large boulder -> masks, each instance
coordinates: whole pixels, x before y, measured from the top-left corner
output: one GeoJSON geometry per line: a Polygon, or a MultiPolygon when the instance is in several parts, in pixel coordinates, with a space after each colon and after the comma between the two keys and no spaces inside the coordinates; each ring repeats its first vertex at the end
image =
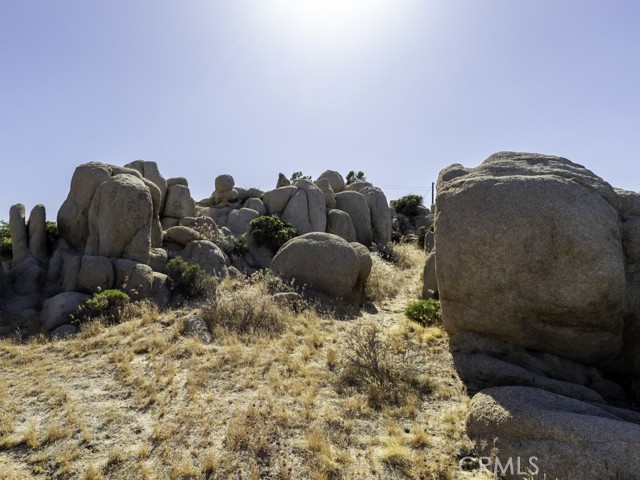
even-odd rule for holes
{"type": "Polygon", "coordinates": [[[112,288],[115,278],[112,261],[108,258],[99,256],[82,256],[81,264],[77,279],[77,288],[82,291],[92,293],[112,288]]]}
{"type": "Polygon", "coordinates": [[[357,242],[351,242],[350,244],[357,254],[358,258],[358,277],[354,288],[355,294],[358,298],[358,300],[362,300],[364,297],[365,284],[370,274],[373,265],[373,261],[369,251],[365,246],[357,242]]]}
{"type": "Polygon", "coordinates": [[[639,193],[622,190],[616,190],[619,200],[623,248],[625,253],[626,261],[626,302],[624,316],[623,349],[611,368],[618,373],[630,374],[635,377],[631,387],[634,392],[636,400],[640,403],[640,197],[639,193]]]}
{"type": "Polygon", "coordinates": [[[235,182],[232,176],[227,174],[217,176],[214,183],[215,185],[215,189],[212,195],[214,206],[221,207],[237,202],[239,198],[238,190],[234,188],[235,182]]]}
{"type": "Polygon", "coordinates": [[[340,236],[350,243],[356,241],[356,231],[352,220],[349,214],[341,210],[333,209],[327,212],[327,232],[340,236]]]}
{"type": "Polygon", "coordinates": [[[327,170],[320,175],[317,180],[319,181],[325,179],[328,181],[331,188],[334,193],[338,193],[345,190],[345,181],[341,174],[337,171],[327,170]]]}
{"type": "Polygon", "coordinates": [[[354,191],[344,191],[335,194],[336,208],[349,214],[353,222],[356,233],[356,240],[360,243],[368,247],[372,244],[371,214],[365,198],[361,193],[354,191]]]}
{"type": "Polygon", "coordinates": [[[94,196],[88,216],[89,226],[89,233],[85,253],[87,255],[130,259],[148,264],[151,245],[151,235],[154,222],[154,209],[152,197],[149,187],[142,180],[131,175],[121,174],[110,178],[98,187],[94,196]]]}
{"type": "Polygon", "coordinates": [[[435,252],[431,252],[427,257],[423,271],[423,282],[422,299],[429,299],[437,297],[438,289],[436,273],[436,257],[435,252]]]}
{"type": "Polygon", "coordinates": [[[184,249],[178,254],[189,262],[197,264],[210,275],[214,275],[220,278],[225,278],[228,272],[227,267],[228,260],[222,250],[215,244],[209,241],[203,240],[189,242],[184,249]]]}
{"type": "Polygon", "coordinates": [[[43,263],[48,260],[46,237],[46,213],[44,205],[36,205],[31,211],[27,225],[29,250],[32,256],[38,261],[43,263]]]}
{"type": "MultiPolygon", "coordinates": [[[[123,178],[130,179],[129,183],[135,183],[140,191],[146,190],[150,207],[149,220],[145,219],[139,226],[139,237],[145,237],[148,229],[150,246],[159,247],[162,240],[162,229],[159,218],[163,201],[162,193],[156,182],[144,177],[137,169],[92,162],[77,167],[72,178],[70,191],[67,198],[58,212],[58,231],[61,238],[68,242],[74,250],[91,255],[96,255],[96,249],[102,248],[95,243],[111,244],[107,239],[104,243],[99,234],[96,238],[96,229],[98,222],[104,226],[108,223],[114,221],[113,217],[118,215],[125,220],[126,228],[131,228],[141,210],[146,210],[147,200],[143,202],[145,207],[136,205],[132,219],[130,210],[122,209],[123,205],[110,204],[96,211],[100,204],[96,198],[98,191],[103,184],[118,176],[121,184],[123,178]],[[104,221],[98,221],[96,214],[100,214],[99,210],[110,211],[104,221]],[[90,235],[92,233],[91,244],[86,251],[90,235]],[[93,225],[90,227],[90,218],[93,214],[93,225]]],[[[116,187],[112,184],[102,191],[102,195],[108,190],[112,192],[116,187]]],[[[139,242],[124,249],[131,250],[140,247],[139,242]]],[[[149,254],[142,252],[141,258],[149,254]]],[[[107,234],[102,231],[102,238],[107,234]]]]}
{"type": "Polygon", "coordinates": [[[75,312],[76,308],[84,303],[89,297],[88,295],[76,292],[64,292],[48,299],[44,302],[41,318],[43,330],[51,331],[62,325],[69,324],[72,320],[71,316],[75,312]]]}
{"type": "Polygon", "coordinates": [[[185,226],[175,226],[167,229],[164,233],[164,241],[173,243],[177,245],[184,246],[193,241],[200,239],[200,234],[193,229],[185,226]]]}
{"type": "Polygon", "coordinates": [[[347,241],[333,234],[314,232],[302,235],[287,242],[277,253],[273,259],[271,267],[277,274],[288,280],[294,280],[298,285],[339,298],[354,299],[355,290],[360,274],[360,268],[359,255],[347,241]]]}
{"type": "Polygon", "coordinates": [[[21,204],[17,204],[10,207],[9,223],[12,245],[12,266],[14,267],[28,259],[32,258],[29,248],[28,232],[25,217],[25,206],[21,204]]]}
{"type": "Polygon", "coordinates": [[[290,199],[298,192],[298,187],[289,185],[291,186],[283,186],[267,192],[263,195],[262,200],[266,208],[269,215],[281,214],[287,205],[290,199]]]}
{"type": "Polygon", "coordinates": [[[191,196],[189,187],[182,184],[175,184],[168,187],[166,202],[164,210],[164,216],[179,219],[185,217],[196,217],[196,209],[194,200],[191,196]]]}
{"type": "Polygon", "coordinates": [[[96,162],[91,162],[78,166],[73,175],[68,196],[58,212],[57,219],[58,230],[60,237],[65,239],[76,250],[83,251],[89,234],[88,214],[94,195],[99,185],[108,180],[111,176],[112,168],[108,165],[96,162]]]}
{"type": "Polygon", "coordinates": [[[498,387],[484,390],[473,398],[467,423],[467,433],[475,443],[478,452],[482,457],[491,457],[491,471],[504,479],[521,479],[527,467],[536,478],[562,479],[611,478],[635,478],[640,470],[640,456],[636,453],[640,442],[640,413],[618,409],[605,409],[595,405],[531,387],[498,387]],[[522,469],[517,471],[517,462],[522,469]]]}
{"type": "Polygon", "coordinates": [[[364,196],[370,211],[371,217],[372,232],[373,242],[382,250],[387,249],[391,242],[392,220],[389,210],[389,203],[385,195],[382,190],[376,187],[366,187],[361,192],[364,196]]]}
{"type": "Polygon", "coordinates": [[[315,183],[318,188],[322,191],[325,198],[325,209],[330,210],[335,209],[336,205],[335,198],[335,193],[332,188],[327,178],[319,178],[315,183]]]}
{"type": "Polygon", "coordinates": [[[159,204],[161,214],[166,198],[168,185],[167,182],[160,172],[157,163],[152,161],[137,160],[125,165],[125,167],[133,169],[139,172],[143,178],[150,180],[153,184],[157,186],[161,195],[159,204]]]}
{"type": "Polygon", "coordinates": [[[618,197],[610,185],[583,167],[562,158],[539,155],[503,152],[492,156],[474,170],[455,165],[442,171],[438,183],[437,214],[435,235],[436,271],[445,328],[450,334],[467,331],[494,337],[526,349],[550,353],[589,365],[599,365],[612,359],[621,351],[623,339],[623,314],[625,307],[625,264],[618,209],[618,197]]]}
{"type": "Polygon", "coordinates": [[[261,215],[267,215],[267,210],[264,204],[260,198],[250,197],[245,202],[243,206],[245,208],[251,209],[257,211],[261,215]]]}
{"type": "Polygon", "coordinates": [[[113,262],[115,276],[114,287],[123,290],[134,299],[150,298],[154,284],[154,272],[148,265],[131,260],[123,259],[118,259],[113,262]]]}
{"type": "MultiPolygon", "coordinates": [[[[227,226],[235,236],[241,236],[249,231],[251,221],[259,216],[259,212],[249,208],[242,208],[233,210],[229,213],[227,221],[227,226]]],[[[252,199],[258,201],[257,199],[252,199]]]]}
{"type": "Polygon", "coordinates": [[[46,278],[44,292],[48,298],[62,292],[78,291],[78,284],[77,280],[81,266],[82,255],[77,254],[65,240],[61,239],[57,243],[57,247],[49,261],[48,268],[46,272],[46,278]]]}
{"type": "Polygon", "coordinates": [[[292,225],[296,230],[302,234],[312,232],[324,232],[326,229],[326,220],[325,197],[321,190],[311,182],[307,180],[300,180],[296,182],[297,192],[290,199],[282,212],[282,219],[292,225]]]}

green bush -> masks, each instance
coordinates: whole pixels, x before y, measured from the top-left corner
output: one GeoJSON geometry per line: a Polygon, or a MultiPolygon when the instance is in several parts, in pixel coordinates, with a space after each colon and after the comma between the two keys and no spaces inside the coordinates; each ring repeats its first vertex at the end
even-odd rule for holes
{"type": "Polygon", "coordinates": [[[243,255],[247,253],[248,249],[247,241],[245,237],[241,236],[242,237],[236,237],[233,241],[233,249],[232,254],[238,257],[242,257],[243,255]]]}
{"type": "Polygon", "coordinates": [[[100,317],[107,323],[112,324],[119,323],[127,319],[129,311],[130,299],[129,295],[117,289],[111,289],[95,293],[82,305],[77,309],[74,315],[75,323],[82,323],[100,317]]]}
{"type": "Polygon", "coordinates": [[[57,223],[49,221],[46,221],[45,225],[45,229],[47,249],[50,254],[54,250],[55,244],[59,238],[57,223]]]}
{"type": "Polygon", "coordinates": [[[266,246],[275,254],[285,243],[298,235],[297,230],[276,216],[261,216],[254,219],[250,222],[250,232],[257,244],[266,246]]]}
{"type": "Polygon", "coordinates": [[[214,277],[208,274],[198,265],[189,263],[180,257],[176,257],[168,261],[167,268],[167,273],[171,289],[175,292],[187,299],[202,299],[215,293],[217,281],[214,277]]]}
{"type": "Polygon", "coordinates": [[[423,197],[419,195],[411,194],[410,195],[404,196],[399,199],[391,201],[391,207],[398,213],[410,217],[417,215],[417,207],[423,205],[423,197]]]}
{"type": "Polygon", "coordinates": [[[0,219],[0,255],[5,256],[12,256],[12,246],[9,225],[6,221],[0,219]]]}
{"type": "Polygon", "coordinates": [[[441,319],[440,302],[437,300],[429,299],[427,300],[422,300],[414,302],[405,309],[405,315],[410,319],[419,323],[424,326],[429,326],[440,323],[441,319]]]}

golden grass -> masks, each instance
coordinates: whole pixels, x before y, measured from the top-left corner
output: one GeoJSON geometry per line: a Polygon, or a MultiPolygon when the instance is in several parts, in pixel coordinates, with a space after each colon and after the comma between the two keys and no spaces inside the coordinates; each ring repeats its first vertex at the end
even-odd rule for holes
{"type": "Polygon", "coordinates": [[[394,244],[392,250],[393,261],[385,260],[378,255],[372,255],[372,270],[365,286],[365,294],[368,299],[376,303],[383,303],[400,296],[415,298],[421,294],[422,288],[420,277],[426,258],[424,251],[414,244],[394,244]]]}
{"type": "Polygon", "coordinates": [[[471,447],[463,429],[468,397],[453,368],[445,333],[438,327],[424,328],[404,318],[403,308],[418,292],[424,254],[411,246],[401,245],[396,250],[397,265],[375,258],[372,282],[378,282],[379,313],[365,313],[350,322],[338,321],[309,309],[294,311],[270,301],[275,281],[267,276],[246,280],[226,280],[218,286],[218,304],[163,312],[148,304],[134,304],[135,318],[111,327],[97,321],[83,325],[79,334],[70,340],[50,342],[40,336],[27,343],[0,340],[0,470],[2,478],[137,479],[271,478],[276,479],[456,478],[458,455],[471,447]],[[343,385],[355,337],[374,328],[389,366],[387,381],[343,385]],[[198,313],[209,320],[214,339],[210,345],[183,335],[182,316],[198,313]],[[421,367],[416,370],[409,358],[414,351],[421,367]],[[404,262],[412,258],[417,263],[409,267],[404,262]]]}

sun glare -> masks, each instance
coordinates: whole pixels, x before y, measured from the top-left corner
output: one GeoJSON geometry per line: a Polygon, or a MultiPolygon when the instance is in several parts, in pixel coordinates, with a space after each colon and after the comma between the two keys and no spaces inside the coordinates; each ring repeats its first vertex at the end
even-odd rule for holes
{"type": "Polygon", "coordinates": [[[268,3],[269,9],[268,14],[276,24],[280,33],[291,36],[295,39],[315,42],[327,46],[343,46],[353,42],[370,40],[374,36],[388,26],[389,15],[398,8],[399,3],[391,0],[274,0],[268,3]]]}

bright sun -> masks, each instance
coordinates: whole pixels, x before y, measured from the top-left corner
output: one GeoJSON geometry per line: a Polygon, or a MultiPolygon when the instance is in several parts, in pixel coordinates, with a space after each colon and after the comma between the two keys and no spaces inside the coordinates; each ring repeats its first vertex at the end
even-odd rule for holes
{"type": "Polygon", "coordinates": [[[268,14],[283,33],[291,36],[295,39],[317,42],[327,46],[334,45],[338,46],[361,40],[366,40],[385,27],[388,17],[400,2],[389,0],[274,0],[268,3],[269,9],[268,14]]]}

